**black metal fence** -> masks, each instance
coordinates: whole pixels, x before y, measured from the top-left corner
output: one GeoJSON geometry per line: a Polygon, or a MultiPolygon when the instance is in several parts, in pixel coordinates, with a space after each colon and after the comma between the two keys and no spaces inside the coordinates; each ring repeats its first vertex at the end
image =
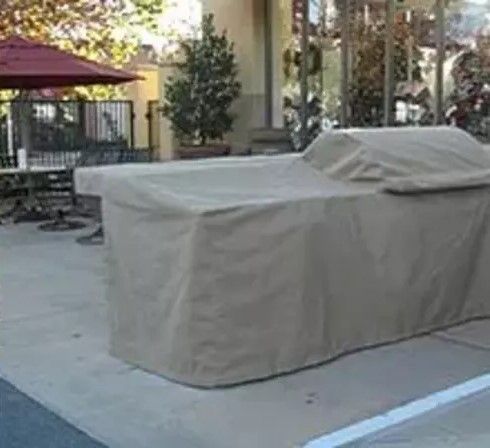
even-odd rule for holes
{"type": "Polygon", "coordinates": [[[134,148],[134,122],[133,103],[129,101],[68,101],[36,100],[34,101],[22,101],[0,102],[0,163],[6,165],[14,161],[17,149],[21,147],[29,147],[29,161],[31,165],[56,165],[73,166],[85,151],[109,144],[117,144],[118,148],[134,148]]]}
{"type": "Polygon", "coordinates": [[[15,155],[11,155],[5,154],[0,153],[0,169],[7,168],[15,168],[17,165],[17,158],[15,155]]]}

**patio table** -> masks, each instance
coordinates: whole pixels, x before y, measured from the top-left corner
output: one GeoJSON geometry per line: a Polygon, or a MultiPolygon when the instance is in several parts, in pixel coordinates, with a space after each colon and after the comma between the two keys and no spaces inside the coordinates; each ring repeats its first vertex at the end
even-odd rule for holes
{"type": "Polygon", "coordinates": [[[17,168],[4,168],[0,169],[0,178],[20,176],[25,178],[25,187],[27,191],[26,199],[18,201],[15,206],[2,217],[9,218],[14,217],[15,221],[23,220],[32,221],[46,220],[50,218],[50,214],[46,211],[44,206],[39,202],[34,193],[35,178],[38,177],[65,172],[68,168],[64,166],[58,166],[54,167],[39,167],[17,168]]]}
{"type": "Polygon", "coordinates": [[[62,172],[67,170],[67,167],[63,166],[58,166],[54,167],[41,167],[19,168],[0,168],[0,176],[23,175],[30,175],[49,174],[62,172]]]}

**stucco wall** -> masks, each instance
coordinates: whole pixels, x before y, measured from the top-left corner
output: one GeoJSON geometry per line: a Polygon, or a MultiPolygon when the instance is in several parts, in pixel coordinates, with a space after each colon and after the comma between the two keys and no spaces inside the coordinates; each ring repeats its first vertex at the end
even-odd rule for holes
{"type": "Polygon", "coordinates": [[[158,100],[159,96],[159,90],[158,67],[152,65],[135,67],[133,71],[145,79],[128,84],[127,93],[128,100],[133,101],[134,112],[135,116],[134,125],[134,142],[136,147],[149,147],[148,136],[148,122],[146,117],[148,101],[158,100]]]}
{"type": "MultiPolygon", "coordinates": [[[[264,44],[264,0],[203,0],[203,14],[213,13],[218,31],[226,30],[230,39],[235,43],[236,53],[240,71],[240,78],[243,88],[241,97],[234,106],[234,111],[237,117],[234,132],[228,137],[232,142],[244,144],[248,142],[251,129],[264,127],[265,121],[265,67],[264,44]]],[[[282,126],[282,102],[281,88],[282,84],[281,39],[281,17],[282,9],[279,1],[273,0],[273,25],[274,59],[273,63],[274,73],[274,87],[273,98],[274,126],[282,126]]]]}

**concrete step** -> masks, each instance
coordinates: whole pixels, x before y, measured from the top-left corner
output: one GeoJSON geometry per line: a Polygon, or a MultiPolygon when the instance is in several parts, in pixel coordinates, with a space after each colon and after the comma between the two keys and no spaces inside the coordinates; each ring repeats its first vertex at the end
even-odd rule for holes
{"type": "Polygon", "coordinates": [[[263,153],[268,150],[275,150],[281,153],[290,152],[294,150],[291,140],[290,135],[288,130],[283,128],[258,128],[250,131],[250,139],[252,151],[254,154],[259,153],[263,153]]]}

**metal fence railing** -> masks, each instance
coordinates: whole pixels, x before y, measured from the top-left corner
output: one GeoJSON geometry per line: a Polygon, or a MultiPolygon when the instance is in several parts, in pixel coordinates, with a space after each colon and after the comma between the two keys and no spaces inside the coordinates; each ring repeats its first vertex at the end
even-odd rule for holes
{"type": "Polygon", "coordinates": [[[0,169],[11,168],[13,168],[17,166],[17,158],[15,155],[11,155],[5,154],[0,153],[0,169]]]}
{"type": "Polygon", "coordinates": [[[29,161],[31,165],[75,165],[79,157],[86,151],[95,147],[110,144],[116,144],[120,147],[129,149],[134,147],[134,122],[133,103],[129,101],[68,101],[38,100],[20,101],[16,100],[9,102],[0,102],[0,157],[12,159],[19,147],[29,147],[29,161]]]}
{"type": "Polygon", "coordinates": [[[107,146],[109,147],[99,148],[96,150],[85,151],[77,162],[77,166],[95,166],[111,164],[136,163],[149,162],[153,161],[153,154],[151,148],[139,148],[127,149],[107,146]]]}

